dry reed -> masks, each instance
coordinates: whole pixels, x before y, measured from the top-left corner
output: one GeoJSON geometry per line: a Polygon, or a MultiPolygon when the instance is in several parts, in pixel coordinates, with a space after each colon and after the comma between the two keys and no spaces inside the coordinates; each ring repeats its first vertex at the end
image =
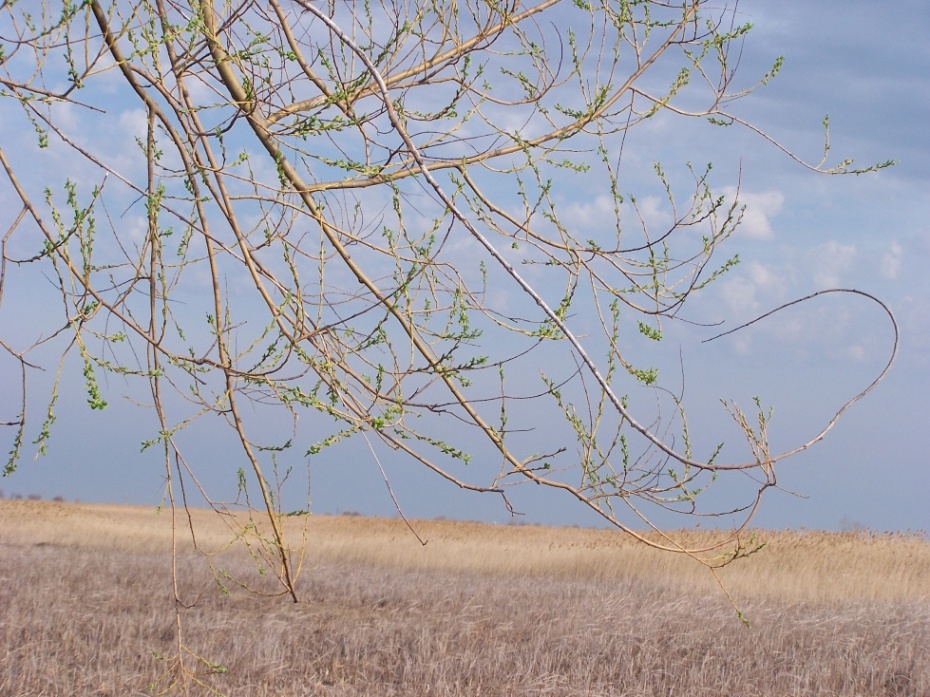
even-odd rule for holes
{"type": "MultiPolygon", "coordinates": [[[[765,532],[769,545],[763,552],[726,569],[726,580],[754,626],[745,628],[705,570],[686,558],[652,553],[609,531],[483,525],[425,520],[416,527],[430,542],[422,548],[399,521],[313,517],[310,522],[309,560],[300,582],[303,603],[253,596],[234,586],[224,595],[201,558],[186,548],[178,557],[185,645],[226,670],[206,677],[214,688],[229,695],[631,695],[843,695],[930,696],[930,545],[918,536],[765,532]]],[[[0,500],[0,695],[132,695],[166,687],[170,657],[176,652],[167,515],[141,509],[0,500]]],[[[195,511],[203,547],[221,549],[230,533],[208,516],[195,511]]],[[[213,559],[223,570],[261,584],[248,558],[227,553],[213,559]]],[[[185,691],[204,695],[205,690],[188,681],[185,691]]]]}

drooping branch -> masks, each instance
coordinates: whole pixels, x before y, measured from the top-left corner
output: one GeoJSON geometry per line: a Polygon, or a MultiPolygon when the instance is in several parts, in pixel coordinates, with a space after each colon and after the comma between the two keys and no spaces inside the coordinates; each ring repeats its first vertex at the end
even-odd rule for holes
{"type": "MultiPolygon", "coordinates": [[[[750,460],[725,463],[718,449],[705,458],[694,455],[680,391],[659,383],[657,370],[639,364],[636,341],[658,347],[664,323],[682,320],[689,299],[737,264],[715,257],[742,220],[743,205],[714,194],[710,170],[687,169],[684,189],[658,164],[646,172],[667,204],[658,223],[626,187],[646,179],[627,162],[627,141],[656,114],[732,122],[727,105],[753,91],[734,87],[735,62],[748,27],[736,24],[733,11],[696,0],[678,6],[656,3],[465,2],[349,6],[308,2],[134,3],[95,1],[16,41],[16,50],[39,54],[33,74],[6,60],[0,78],[43,144],[52,139],[104,183],[89,195],[69,180],[64,200],[17,180],[18,164],[2,162],[21,212],[4,237],[3,261],[49,266],[66,315],[50,335],[78,351],[93,406],[104,406],[96,371],[138,381],[155,415],[157,436],[168,480],[195,480],[196,462],[182,464],[180,432],[196,430],[210,413],[225,424],[246,467],[236,471],[239,499],[215,504],[206,485],[196,487],[222,513],[255,501],[272,532],[250,537],[293,597],[298,569],[285,536],[277,458],[304,442],[307,459],[342,441],[372,433],[397,457],[411,458],[460,488],[502,495],[520,480],[555,488],[647,544],[687,553],[673,539],[647,540],[636,529],[656,508],[699,515],[699,495],[717,475],[736,470],[761,472],[757,494],[711,514],[740,514],[738,530],[747,524],[773,480],[775,463],[816,443],[874,383],[841,408],[815,439],[781,453],[769,452],[767,421],[731,411],[749,442],[750,460]],[[133,158],[94,140],[99,112],[144,113],[133,158]],[[603,219],[592,225],[575,220],[570,204],[604,197],[603,219]],[[5,242],[35,235],[38,251],[13,259],[5,242]],[[655,413],[628,399],[637,389],[655,394],[655,413]],[[68,88],[53,90],[59,58],[67,68],[68,88]],[[80,116],[68,120],[55,110],[64,102],[80,116]],[[138,236],[124,229],[132,215],[140,218],[138,236]]],[[[20,361],[24,394],[29,352],[3,336],[5,352],[20,361]]]]}

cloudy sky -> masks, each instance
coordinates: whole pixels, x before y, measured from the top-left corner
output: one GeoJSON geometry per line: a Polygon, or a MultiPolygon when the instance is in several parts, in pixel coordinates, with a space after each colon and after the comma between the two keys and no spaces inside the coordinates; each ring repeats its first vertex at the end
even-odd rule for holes
{"type": "MultiPolygon", "coordinates": [[[[748,315],[823,287],[840,286],[867,291],[885,300],[900,323],[901,341],[897,362],[887,381],[848,414],[828,440],[785,466],[780,483],[810,498],[781,497],[772,500],[759,520],[770,526],[799,525],[826,527],[859,524],[880,528],[929,528],[930,511],[924,502],[930,490],[923,476],[930,462],[922,438],[930,381],[930,282],[925,271],[930,258],[930,168],[927,163],[930,139],[924,126],[930,113],[930,52],[922,38],[930,25],[930,18],[920,2],[899,4],[893,16],[866,2],[748,2],[740,6],[756,26],[747,47],[749,62],[778,52],[786,57],[783,73],[766,89],[745,102],[746,112],[755,122],[816,162],[819,119],[830,114],[832,157],[854,157],[859,165],[893,158],[898,165],[875,176],[816,178],[760,146],[744,162],[744,199],[755,208],[744,232],[743,265],[718,291],[736,315],[748,315]]],[[[830,299],[815,314],[828,336],[834,331],[840,342],[795,354],[805,333],[792,325],[790,315],[754,335],[739,337],[734,344],[770,341],[771,379],[775,393],[779,384],[805,386],[790,380],[795,370],[811,381],[803,400],[817,401],[817,393],[830,388],[831,375],[863,382],[858,367],[877,364],[888,325],[862,303],[835,303],[830,299]],[[856,331],[841,330],[849,322],[856,331]]]]}
{"type": "MultiPolygon", "coordinates": [[[[782,465],[779,483],[786,489],[772,494],[756,521],[766,527],[930,529],[928,459],[923,433],[930,403],[930,281],[924,270],[930,265],[930,137],[925,124],[930,123],[930,18],[921,0],[896,2],[894,12],[882,12],[866,0],[743,0],[738,9],[754,26],[744,48],[740,71],[757,77],[781,54],[786,60],[776,80],[732,109],[807,161],[818,163],[823,147],[822,119],[830,114],[831,164],[850,156],[861,166],[893,158],[896,167],[866,176],[828,177],[810,172],[755,134],[730,130],[723,139],[669,119],[655,118],[648,156],[666,163],[715,161],[715,170],[730,171],[730,195],[739,187],[748,212],[731,250],[740,252],[742,264],[699,299],[693,317],[710,323],[724,318],[729,329],[783,303],[829,287],[854,288],[880,297],[894,312],[901,330],[900,354],[888,379],[846,415],[825,441],[782,465]]],[[[720,424],[719,396],[747,399],[758,395],[775,408],[776,443],[788,445],[811,438],[843,402],[865,387],[882,367],[890,350],[890,324],[878,309],[861,297],[825,296],[738,334],[691,347],[683,356],[692,424],[713,432],[720,424]]],[[[105,430],[87,413],[78,388],[65,388],[59,412],[60,446],[35,461],[28,456],[14,476],[0,481],[3,493],[108,502],[157,503],[163,490],[159,469],[134,467],[142,434],[124,410],[112,414],[105,430]]],[[[409,464],[385,461],[383,465],[405,513],[413,517],[448,516],[505,522],[509,519],[498,500],[460,492],[409,464]]],[[[346,511],[391,515],[394,509],[376,462],[359,456],[351,472],[321,469],[311,474],[313,506],[318,513],[346,511]]],[[[513,494],[526,522],[586,524],[593,520],[564,500],[525,489],[513,494]]],[[[575,199],[578,220],[596,216],[599,200],[575,199]]],[[[6,297],[0,323],[28,322],[6,297]]]]}

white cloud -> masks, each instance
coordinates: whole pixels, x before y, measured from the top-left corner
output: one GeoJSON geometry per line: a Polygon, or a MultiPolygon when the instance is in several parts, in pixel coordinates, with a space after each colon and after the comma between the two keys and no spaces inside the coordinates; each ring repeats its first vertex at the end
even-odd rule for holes
{"type": "Polygon", "coordinates": [[[845,275],[851,268],[857,253],[857,246],[845,244],[832,240],[819,246],[812,251],[810,258],[810,262],[812,266],[812,275],[817,285],[822,288],[828,288],[840,286],[845,275]]]}
{"type": "Polygon", "coordinates": [[[754,261],[747,264],[747,271],[752,281],[757,287],[768,295],[779,296],[784,283],[785,277],[783,270],[778,270],[771,266],[754,261]]]}
{"type": "Polygon", "coordinates": [[[740,266],[741,272],[737,275],[722,282],[721,291],[727,310],[735,316],[745,316],[758,313],[783,301],[785,281],[789,275],[784,269],[754,261],[740,266]]]}
{"type": "MultiPolygon", "coordinates": [[[[592,199],[583,200],[583,202],[573,202],[565,208],[567,215],[563,216],[565,222],[570,222],[576,231],[585,227],[601,229],[605,221],[611,221],[615,219],[613,200],[608,195],[601,194],[592,199]]],[[[578,232],[578,236],[583,238],[585,234],[578,232]]]]}
{"type": "Polygon", "coordinates": [[[656,196],[646,196],[641,199],[637,199],[636,204],[640,215],[648,228],[656,230],[660,230],[663,222],[668,222],[669,216],[668,210],[664,200],[656,196]]]}
{"type": "Polygon", "coordinates": [[[762,305],[757,298],[757,285],[750,279],[743,276],[737,276],[722,283],[721,292],[724,303],[729,313],[738,317],[757,312],[762,305]]]}
{"type": "Polygon", "coordinates": [[[896,280],[900,274],[902,262],[903,250],[900,244],[896,242],[892,242],[891,249],[883,255],[881,262],[880,269],[881,275],[888,280],[896,280]]]}
{"type": "Polygon", "coordinates": [[[868,357],[868,353],[866,348],[860,344],[857,344],[846,347],[845,352],[847,359],[856,363],[864,363],[868,357]]]}
{"type": "Polygon", "coordinates": [[[120,133],[131,138],[137,138],[144,141],[146,137],[148,127],[146,113],[143,109],[139,108],[123,110],[119,115],[118,120],[120,133]]]}
{"type": "MultiPolygon", "coordinates": [[[[589,238],[597,241],[608,240],[605,244],[611,244],[616,235],[616,215],[614,199],[605,193],[589,198],[580,197],[567,205],[562,205],[557,211],[562,224],[567,226],[577,239],[583,242],[589,238]]],[[[670,212],[665,200],[657,196],[648,195],[636,199],[636,208],[628,201],[623,204],[620,215],[624,246],[633,246],[647,243],[643,236],[643,224],[651,235],[657,235],[666,230],[670,223],[670,212]]]]}
{"type": "Polygon", "coordinates": [[[762,240],[771,240],[774,236],[774,231],[770,222],[781,210],[785,201],[785,197],[780,191],[774,190],[758,193],[751,193],[742,190],[738,191],[735,187],[729,186],[722,189],[723,194],[727,200],[727,206],[736,197],[740,204],[746,207],[741,224],[736,234],[749,239],[762,240]]]}

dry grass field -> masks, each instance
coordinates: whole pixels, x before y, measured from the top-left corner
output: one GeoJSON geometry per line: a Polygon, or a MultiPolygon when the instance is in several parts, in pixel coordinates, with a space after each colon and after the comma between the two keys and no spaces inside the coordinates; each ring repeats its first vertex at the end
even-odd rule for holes
{"type": "MultiPolygon", "coordinates": [[[[920,536],[765,532],[766,549],[723,570],[721,577],[753,626],[744,626],[709,572],[684,556],[653,552],[611,531],[420,521],[414,527],[429,543],[422,547],[401,521],[348,517],[310,517],[307,553],[299,583],[301,602],[249,594],[227,581],[224,594],[204,558],[209,551],[214,568],[268,588],[247,555],[223,550],[232,534],[215,515],[194,511],[200,553],[184,544],[177,557],[185,663],[219,694],[252,696],[369,695],[762,696],[930,696],[930,543],[920,536]]],[[[145,695],[171,689],[178,649],[171,572],[170,512],[139,508],[0,499],[0,695],[145,695]]],[[[179,694],[212,694],[189,679],[173,688],[179,694]]],[[[698,543],[704,533],[691,532],[687,540],[698,543]]]]}

